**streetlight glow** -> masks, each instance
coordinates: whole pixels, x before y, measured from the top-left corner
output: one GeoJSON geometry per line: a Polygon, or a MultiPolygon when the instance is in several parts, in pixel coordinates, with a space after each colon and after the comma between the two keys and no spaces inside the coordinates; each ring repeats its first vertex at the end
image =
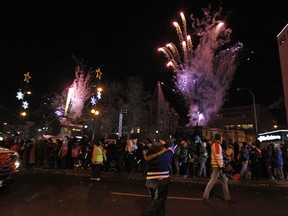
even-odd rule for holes
{"type": "Polygon", "coordinates": [[[95,115],[99,115],[101,113],[99,111],[93,108],[91,111],[91,113],[95,115]]]}
{"type": "Polygon", "coordinates": [[[28,114],[24,111],[19,114],[24,117],[28,114]]]}
{"type": "Polygon", "coordinates": [[[93,115],[93,124],[92,131],[93,133],[92,136],[93,141],[95,137],[95,116],[97,116],[101,113],[97,110],[95,109],[92,109],[91,112],[93,115]]]}

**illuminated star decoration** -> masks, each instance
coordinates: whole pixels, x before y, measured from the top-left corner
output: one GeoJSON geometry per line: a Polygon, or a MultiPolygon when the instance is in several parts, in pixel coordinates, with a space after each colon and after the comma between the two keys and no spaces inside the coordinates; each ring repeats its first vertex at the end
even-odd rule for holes
{"type": "Polygon", "coordinates": [[[100,100],[101,98],[101,92],[99,90],[97,93],[97,99],[100,100]]]}
{"type": "Polygon", "coordinates": [[[24,96],[24,95],[20,90],[18,93],[17,91],[17,96],[16,96],[18,100],[23,100],[24,96]]]}
{"type": "Polygon", "coordinates": [[[24,82],[29,83],[29,79],[31,79],[31,76],[30,76],[28,71],[25,75],[24,73],[24,82]]]}
{"type": "Polygon", "coordinates": [[[29,105],[30,104],[26,101],[25,100],[22,104],[22,107],[25,109],[27,109],[29,105]]]}
{"type": "Polygon", "coordinates": [[[99,69],[96,69],[96,79],[97,77],[100,81],[101,80],[102,72],[100,71],[100,67],[99,69]]]}
{"type": "Polygon", "coordinates": [[[91,98],[91,104],[94,105],[96,104],[97,100],[93,95],[91,98]]]}

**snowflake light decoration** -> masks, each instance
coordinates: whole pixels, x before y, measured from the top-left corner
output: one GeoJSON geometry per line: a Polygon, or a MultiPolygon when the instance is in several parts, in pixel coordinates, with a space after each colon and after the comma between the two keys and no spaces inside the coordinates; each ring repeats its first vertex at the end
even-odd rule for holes
{"type": "Polygon", "coordinates": [[[99,90],[97,93],[97,99],[100,100],[101,98],[101,92],[99,90]]]}
{"type": "Polygon", "coordinates": [[[91,98],[91,104],[94,105],[96,104],[97,100],[93,95],[91,98]]]}
{"type": "Polygon", "coordinates": [[[22,104],[22,107],[25,109],[27,109],[29,105],[30,104],[26,101],[25,100],[22,104]]]}
{"type": "Polygon", "coordinates": [[[19,100],[23,100],[24,98],[24,94],[20,91],[18,92],[17,93],[16,99],[17,98],[19,100]]]}

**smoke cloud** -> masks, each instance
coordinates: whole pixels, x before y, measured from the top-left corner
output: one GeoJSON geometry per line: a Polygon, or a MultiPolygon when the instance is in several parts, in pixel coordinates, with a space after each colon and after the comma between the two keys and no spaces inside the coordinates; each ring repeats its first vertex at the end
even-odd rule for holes
{"type": "Polygon", "coordinates": [[[204,15],[202,19],[194,18],[193,14],[190,17],[192,24],[192,37],[187,33],[186,22],[185,16],[181,12],[182,26],[182,30],[178,22],[173,22],[178,35],[181,49],[177,49],[175,44],[171,43],[159,49],[159,51],[163,52],[169,61],[167,66],[172,66],[175,73],[174,80],[177,87],[184,97],[189,109],[189,113],[190,125],[207,125],[213,114],[217,113],[224,103],[224,99],[237,68],[237,56],[244,46],[240,41],[233,46],[229,46],[230,41],[231,29],[225,27],[225,24],[220,20],[221,8],[212,14],[210,8],[202,10],[204,15]],[[192,38],[196,41],[196,45],[192,44],[192,38]]]}

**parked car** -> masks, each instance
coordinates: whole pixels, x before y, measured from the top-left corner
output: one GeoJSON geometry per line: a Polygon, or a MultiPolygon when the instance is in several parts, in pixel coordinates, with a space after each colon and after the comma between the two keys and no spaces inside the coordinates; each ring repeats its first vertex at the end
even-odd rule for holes
{"type": "Polygon", "coordinates": [[[19,154],[16,152],[6,148],[0,147],[0,187],[2,187],[6,185],[9,181],[11,177],[11,174],[16,172],[18,171],[19,163],[19,154]]]}

